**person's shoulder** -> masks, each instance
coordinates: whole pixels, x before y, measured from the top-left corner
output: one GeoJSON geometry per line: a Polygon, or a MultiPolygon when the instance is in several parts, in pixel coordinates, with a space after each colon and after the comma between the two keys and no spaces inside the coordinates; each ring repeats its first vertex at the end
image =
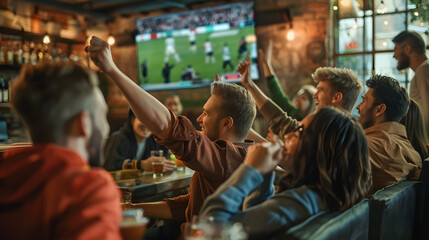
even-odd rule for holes
{"type": "Polygon", "coordinates": [[[83,190],[81,189],[87,188],[108,189],[112,190],[116,188],[114,181],[111,175],[105,170],[101,168],[95,168],[91,169],[87,166],[79,169],[73,168],[75,169],[69,169],[65,171],[62,177],[64,182],[68,182],[68,185],[73,192],[74,190],[77,194],[83,190]]]}

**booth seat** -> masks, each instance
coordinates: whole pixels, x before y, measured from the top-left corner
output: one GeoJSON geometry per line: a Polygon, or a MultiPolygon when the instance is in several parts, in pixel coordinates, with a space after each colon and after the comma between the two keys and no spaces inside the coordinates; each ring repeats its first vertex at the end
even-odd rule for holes
{"type": "Polygon", "coordinates": [[[278,232],[272,240],[288,239],[293,240],[291,239],[301,240],[305,239],[318,240],[335,240],[339,239],[362,240],[368,239],[369,206],[368,201],[366,199],[343,212],[336,211],[334,212],[322,212],[311,217],[297,225],[284,231],[278,232]]]}
{"type": "Polygon", "coordinates": [[[423,183],[419,181],[403,180],[399,182],[386,187],[378,191],[371,197],[369,202],[370,208],[369,235],[369,240],[400,240],[417,239],[420,230],[424,201],[424,197],[423,193],[424,189],[423,183]]]}
{"type": "Polygon", "coordinates": [[[424,240],[428,240],[429,238],[429,158],[427,158],[423,163],[423,164],[420,177],[420,181],[422,181],[424,185],[424,200],[425,200],[422,213],[422,221],[420,229],[420,234],[419,239],[424,240]]]}

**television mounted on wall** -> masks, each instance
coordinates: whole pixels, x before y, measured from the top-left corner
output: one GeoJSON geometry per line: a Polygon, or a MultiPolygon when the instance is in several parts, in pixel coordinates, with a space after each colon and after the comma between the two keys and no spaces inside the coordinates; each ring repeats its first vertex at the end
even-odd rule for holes
{"type": "Polygon", "coordinates": [[[257,40],[256,42],[253,2],[243,2],[224,5],[151,17],[137,19],[135,23],[136,33],[135,37],[136,43],[138,68],[139,72],[139,84],[146,90],[159,90],[204,87],[209,86],[214,79],[217,72],[223,81],[240,82],[240,75],[236,69],[239,62],[245,59],[248,53],[252,59],[251,72],[252,79],[258,79],[257,56],[257,40]]]}

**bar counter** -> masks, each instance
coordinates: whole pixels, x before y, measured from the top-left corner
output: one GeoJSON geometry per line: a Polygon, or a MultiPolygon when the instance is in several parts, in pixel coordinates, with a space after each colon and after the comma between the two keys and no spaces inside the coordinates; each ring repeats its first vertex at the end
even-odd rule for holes
{"type": "MultiPolygon", "coordinates": [[[[134,203],[146,201],[151,197],[160,196],[168,192],[173,192],[185,189],[189,187],[191,179],[194,173],[194,171],[186,167],[184,171],[177,171],[177,170],[164,173],[161,177],[154,178],[152,172],[145,172],[140,176],[136,178],[131,179],[119,180],[115,180],[119,188],[125,191],[128,191],[132,193],[132,198],[134,203]]],[[[164,197],[172,197],[167,195],[164,197]]],[[[182,195],[180,194],[173,194],[174,195],[182,195]]]]}

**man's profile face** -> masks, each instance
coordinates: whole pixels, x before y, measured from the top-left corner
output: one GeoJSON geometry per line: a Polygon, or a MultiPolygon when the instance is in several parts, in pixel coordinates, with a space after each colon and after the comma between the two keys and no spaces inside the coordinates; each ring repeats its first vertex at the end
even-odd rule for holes
{"type": "Polygon", "coordinates": [[[168,97],[165,102],[165,106],[173,111],[176,116],[179,115],[181,115],[183,110],[183,107],[179,98],[180,97],[174,96],[170,97],[168,97]]]}
{"type": "Polygon", "coordinates": [[[104,163],[104,157],[101,150],[104,148],[105,141],[110,129],[106,116],[108,111],[108,108],[100,90],[97,87],[94,91],[95,103],[95,109],[92,110],[94,114],[90,114],[91,119],[92,123],[92,132],[87,145],[87,149],[89,154],[89,158],[88,161],[90,166],[95,167],[101,167],[104,163]]]}
{"type": "Polygon", "coordinates": [[[220,116],[219,112],[220,108],[220,103],[222,100],[219,96],[213,95],[207,100],[207,101],[205,105],[203,107],[203,113],[197,118],[197,122],[200,124],[203,134],[207,136],[210,140],[214,141],[218,139],[219,139],[220,126],[220,116]]]}
{"type": "Polygon", "coordinates": [[[333,95],[333,90],[328,81],[320,81],[317,86],[317,90],[313,97],[315,99],[316,103],[316,109],[318,110],[324,107],[330,106],[332,105],[333,95]]]}
{"type": "Polygon", "coordinates": [[[404,48],[406,45],[406,43],[395,43],[394,53],[393,57],[398,61],[397,66],[397,68],[398,70],[402,70],[408,68],[410,65],[410,60],[409,56],[405,53],[404,48]]]}
{"type": "Polygon", "coordinates": [[[374,105],[374,101],[373,90],[372,88],[367,91],[367,93],[362,96],[362,102],[355,108],[357,109],[360,116],[357,119],[361,124],[364,129],[368,128],[374,125],[375,125],[376,117],[376,107],[378,107],[374,105]]]}

